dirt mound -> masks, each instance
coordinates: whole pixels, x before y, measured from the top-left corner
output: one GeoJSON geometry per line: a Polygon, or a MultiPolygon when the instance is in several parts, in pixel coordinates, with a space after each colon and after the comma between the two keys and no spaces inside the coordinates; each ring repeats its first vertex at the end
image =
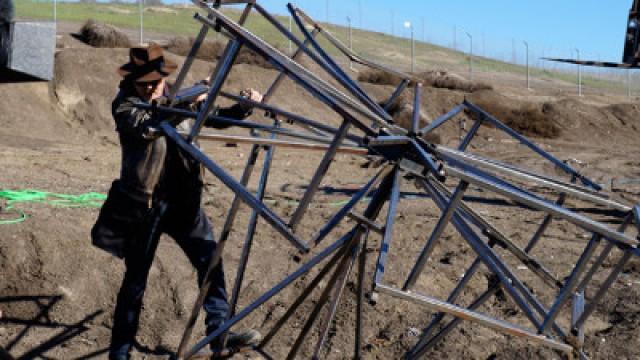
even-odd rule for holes
{"type": "Polygon", "coordinates": [[[549,106],[547,103],[539,104],[508,98],[493,91],[485,90],[474,93],[469,98],[471,101],[513,129],[527,136],[534,136],[546,138],[556,138],[560,136],[561,131],[560,127],[549,113],[549,106]]]}
{"type": "MultiPolygon", "coordinates": [[[[412,127],[414,108],[413,103],[408,101],[405,99],[401,99],[389,107],[388,111],[397,125],[411,131],[412,127]]],[[[419,128],[426,126],[430,121],[428,116],[422,108],[420,111],[419,128]]],[[[424,139],[433,143],[439,144],[442,140],[440,134],[430,133],[424,139]]]]}
{"type": "Polygon", "coordinates": [[[397,86],[402,82],[401,78],[389,73],[383,71],[377,70],[372,70],[368,69],[368,70],[363,71],[358,74],[358,81],[363,82],[380,85],[388,85],[397,86]]]}
{"type": "MultiPolygon", "coordinates": [[[[93,48],[85,49],[76,48],[63,50],[56,54],[55,69],[55,76],[52,82],[53,92],[62,110],[80,126],[90,132],[107,131],[112,134],[114,127],[111,112],[111,103],[116,94],[121,79],[115,70],[120,66],[128,61],[128,49],[93,48]]],[[[199,80],[193,77],[199,75],[201,80],[206,77],[211,65],[197,61],[194,65],[194,70],[186,80],[185,85],[199,80]]],[[[178,64],[182,63],[184,59],[168,54],[170,58],[178,64]]],[[[176,77],[175,73],[169,78],[170,82],[176,77]]]]}
{"type": "Polygon", "coordinates": [[[45,139],[47,143],[52,140],[58,140],[62,138],[70,138],[68,132],[70,128],[70,123],[52,101],[48,84],[43,82],[33,82],[29,83],[8,83],[0,85],[0,128],[0,135],[5,135],[0,139],[1,147],[14,146],[36,147],[45,143],[39,142],[45,139]],[[32,141],[26,141],[23,137],[30,137],[32,141]]]}
{"type": "Polygon", "coordinates": [[[605,107],[605,111],[610,113],[614,117],[620,121],[621,125],[631,127],[635,131],[640,131],[640,107],[636,104],[615,104],[605,107]]]}
{"type": "Polygon", "coordinates": [[[80,30],[80,36],[86,43],[92,46],[102,48],[127,48],[131,47],[131,42],[126,34],[117,28],[113,26],[99,22],[90,18],[82,27],[80,30]]]}
{"type": "MultiPolygon", "coordinates": [[[[203,42],[196,56],[196,58],[207,61],[216,61],[222,56],[226,43],[210,40],[203,42]]],[[[167,51],[171,52],[177,55],[183,56],[187,56],[195,41],[195,37],[176,37],[169,40],[166,46],[167,51]]],[[[236,64],[246,64],[258,66],[272,70],[273,66],[261,56],[246,48],[242,48],[236,60],[236,64]]]]}
{"type": "MultiPolygon", "coordinates": [[[[482,82],[470,81],[458,75],[444,71],[428,71],[417,75],[418,78],[422,79],[425,86],[436,88],[446,89],[471,93],[482,90],[493,90],[492,86],[482,82]]],[[[387,85],[398,86],[401,82],[401,78],[392,74],[378,70],[367,70],[359,73],[358,77],[358,81],[381,85],[387,85]]]]}
{"type": "Polygon", "coordinates": [[[444,71],[434,71],[425,72],[418,75],[421,78],[425,80],[424,84],[436,88],[442,88],[459,91],[471,93],[482,90],[491,90],[494,88],[490,85],[482,82],[468,80],[458,75],[444,71]]]}
{"type": "Polygon", "coordinates": [[[117,67],[127,62],[128,56],[128,49],[116,49],[100,48],[98,49],[67,49],[56,54],[55,69],[55,76],[52,82],[53,91],[61,109],[80,126],[90,132],[105,130],[114,130],[110,104],[119,83],[120,79],[116,72],[117,67]]]}

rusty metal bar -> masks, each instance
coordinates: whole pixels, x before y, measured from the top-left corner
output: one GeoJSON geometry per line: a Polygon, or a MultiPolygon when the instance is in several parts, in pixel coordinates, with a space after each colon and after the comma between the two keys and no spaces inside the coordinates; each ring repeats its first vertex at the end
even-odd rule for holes
{"type": "Polygon", "coordinates": [[[322,180],[328,171],[329,167],[342,143],[350,127],[350,122],[345,119],[341,125],[331,144],[325,154],[302,198],[289,223],[289,227],[295,232],[310,203],[315,195],[322,180]]]}
{"type": "Polygon", "coordinates": [[[571,353],[574,349],[569,345],[565,344],[552,339],[545,336],[536,334],[515,325],[480,314],[427,296],[414,293],[405,292],[382,284],[377,284],[376,287],[380,292],[386,294],[422,305],[434,311],[447,313],[464,320],[470,320],[495,330],[499,332],[545,345],[553,349],[567,353],[571,353]]]}
{"type": "Polygon", "coordinates": [[[418,278],[422,272],[431,254],[441,235],[450,221],[459,204],[462,199],[469,184],[467,182],[461,181],[458,185],[453,194],[449,203],[443,211],[427,242],[421,252],[416,262],[402,288],[403,291],[408,291],[414,286],[418,278]]]}
{"type": "MultiPolygon", "coordinates": [[[[264,146],[276,146],[286,148],[316,151],[326,151],[330,149],[330,145],[320,144],[316,144],[308,142],[299,142],[275,139],[270,139],[258,137],[221,134],[217,133],[201,133],[198,137],[199,140],[241,144],[254,144],[264,146]]],[[[368,154],[368,150],[365,148],[361,148],[346,146],[340,146],[335,149],[335,153],[340,153],[364,156],[368,154]]]]}

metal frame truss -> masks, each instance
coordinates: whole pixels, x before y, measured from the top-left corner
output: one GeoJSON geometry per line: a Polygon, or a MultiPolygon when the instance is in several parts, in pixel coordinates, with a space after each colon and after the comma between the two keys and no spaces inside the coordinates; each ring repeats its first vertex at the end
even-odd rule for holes
{"type": "Polygon", "coordinates": [[[543,344],[561,353],[583,356],[584,324],[631,257],[639,255],[638,238],[628,233],[638,234],[640,207],[623,204],[602,193],[598,185],[471,102],[466,101],[423,128],[418,127],[422,85],[418,78],[369,61],[352,52],[327,30],[291,3],[287,8],[303,37],[298,38],[255,1],[193,1],[205,15],[198,13],[193,17],[203,25],[165,105],[137,105],[150,108],[160,116],[192,117],[197,120],[190,133],[180,133],[168,122],[163,122],[158,130],[201,164],[235,194],[219,238],[219,243],[209,268],[213,269],[221,260],[241,202],[252,210],[230,300],[232,314],[217,331],[191,345],[191,334],[210,282],[206,277],[177,351],[177,359],[190,359],[211,342],[223,339],[231,328],[274,296],[315,268],[319,270],[254,351],[270,359],[267,347],[284,325],[320,284],[326,283],[288,354],[287,359],[295,359],[317,322],[319,335],[313,347],[313,358],[321,358],[330,327],[340,306],[347,280],[357,271],[357,296],[354,357],[361,358],[365,292],[371,290],[370,301],[381,301],[379,293],[408,301],[436,312],[431,322],[425,326],[420,339],[407,354],[408,359],[420,358],[464,320],[488,327],[499,332],[543,344]],[[404,283],[394,286],[383,282],[388,256],[393,249],[394,229],[402,182],[409,178],[424,190],[441,211],[440,217],[415,260],[404,283]],[[337,153],[379,156],[385,162],[373,177],[309,239],[301,238],[298,231],[337,153]],[[304,255],[314,249],[314,256],[302,257],[307,262],[241,310],[237,306],[258,222],[261,218],[304,255]],[[285,220],[268,207],[263,199],[277,146],[325,152],[292,217],[285,220]],[[415,287],[444,231],[451,224],[477,256],[446,300],[440,300],[418,292],[415,287]],[[543,212],[546,216],[523,249],[467,203],[464,196],[471,186],[507,199],[527,209],[543,212]],[[566,174],[571,180],[567,181],[466,152],[482,124],[490,124],[516,140],[566,174]],[[566,278],[560,278],[531,254],[553,221],[568,221],[592,236],[566,278]],[[225,92],[222,88],[242,46],[269,60],[279,73],[260,104],[225,92]],[[351,61],[399,76],[402,82],[381,106],[348,75],[316,41],[321,34],[351,61]],[[319,100],[343,121],[337,128],[284,110],[268,103],[285,78],[289,78],[319,100]],[[221,32],[229,41],[211,76],[211,86],[183,89],[183,82],[203,41],[210,30],[221,32]],[[235,179],[196,145],[195,140],[253,143],[242,178],[235,179]],[[463,112],[474,114],[475,122],[456,149],[428,143],[423,137],[463,112]],[[258,13],[298,47],[289,57],[242,27],[252,12],[258,13]],[[221,97],[246,103],[264,111],[272,125],[215,117],[216,101],[221,97]],[[504,292],[531,323],[526,327],[480,313],[478,308],[499,291],[504,292]],[[411,129],[405,129],[395,125],[387,109],[412,84],[414,92],[414,114],[411,129]],[[610,209],[619,224],[617,230],[563,206],[568,197],[610,209]],[[466,305],[458,301],[464,289],[483,265],[496,278],[481,295],[466,305]],[[371,232],[382,236],[373,279],[367,281],[366,272],[368,236],[371,232]],[[191,112],[175,108],[181,97],[192,92],[209,94],[201,112],[191,112]],[[604,282],[596,284],[592,297],[585,295],[595,276],[615,248],[622,252],[604,282]],[[513,270],[504,256],[510,256],[541,280],[544,287],[533,290],[513,270]],[[205,120],[250,130],[250,136],[234,136],[203,131],[205,120]],[[341,90],[297,62],[302,56],[308,57],[341,86],[341,90]],[[247,187],[261,152],[266,152],[256,192],[252,193],[247,187]],[[244,11],[236,23],[219,10],[226,4],[244,4],[244,11]],[[558,195],[555,201],[546,199],[526,189],[532,183],[558,195]],[[556,319],[571,304],[571,326],[563,328],[556,319]],[[356,223],[347,233],[338,233],[338,225],[348,219],[356,223]],[[362,215],[354,210],[366,198],[370,201],[362,215]],[[552,303],[544,303],[537,294],[553,295],[552,303]],[[336,240],[321,249],[320,244],[330,236],[336,240]],[[453,191],[445,184],[453,181],[453,191]],[[387,204],[385,216],[379,213],[387,204]]]}

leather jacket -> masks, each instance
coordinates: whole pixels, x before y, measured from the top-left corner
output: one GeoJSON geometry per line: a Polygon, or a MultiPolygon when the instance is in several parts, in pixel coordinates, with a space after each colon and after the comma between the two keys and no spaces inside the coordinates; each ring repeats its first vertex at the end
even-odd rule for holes
{"type": "MultiPolygon", "coordinates": [[[[122,89],[112,104],[112,112],[120,139],[122,158],[120,178],[113,182],[107,198],[91,231],[92,244],[120,258],[125,256],[127,248],[140,239],[147,239],[152,235],[154,226],[166,205],[173,207],[188,224],[192,224],[200,209],[203,184],[202,173],[202,166],[174,143],[161,136],[148,136],[150,127],[155,127],[157,121],[148,110],[140,109],[133,106],[137,102],[142,102],[141,98],[122,89]],[[157,200],[159,206],[153,205],[157,200]]],[[[241,120],[250,115],[252,110],[237,104],[229,108],[219,109],[218,115],[241,120]]],[[[179,124],[180,130],[189,130],[193,124],[193,120],[186,119],[179,124]]],[[[213,122],[204,125],[218,128],[225,127],[213,122]]]]}
{"type": "MultiPolygon", "coordinates": [[[[139,201],[148,203],[150,208],[152,200],[156,194],[165,197],[177,187],[184,190],[191,188],[198,193],[202,185],[202,169],[200,165],[176,145],[164,137],[147,137],[149,127],[157,126],[157,120],[153,118],[150,111],[133,107],[134,103],[144,101],[139,97],[121,90],[112,104],[112,113],[119,136],[122,153],[122,159],[119,185],[121,191],[139,201]]],[[[219,116],[237,119],[243,119],[251,114],[251,109],[236,103],[233,107],[218,109],[219,116]]],[[[186,119],[178,125],[179,130],[189,130],[193,124],[194,119],[186,119]]],[[[204,125],[208,127],[221,128],[225,127],[213,122],[208,122],[204,125]]]]}

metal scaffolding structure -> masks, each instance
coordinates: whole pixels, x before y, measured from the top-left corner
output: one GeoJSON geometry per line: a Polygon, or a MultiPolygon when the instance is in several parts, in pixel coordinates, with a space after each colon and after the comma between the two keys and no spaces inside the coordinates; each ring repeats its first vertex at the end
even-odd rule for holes
{"type": "Polygon", "coordinates": [[[191,359],[209,343],[223,339],[232,327],[311,270],[318,268],[311,280],[253,351],[271,359],[267,347],[316,288],[326,283],[296,338],[288,353],[287,359],[295,359],[315,325],[319,335],[312,346],[312,358],[321,358],[331,325],[340,306],[348,280],[355,275],[357,288],[356,316],[354,358],[362,358],[365,292],[371,291],[370,300],[383,301],[382,295],[398,298],[436,312],[431,322],[426,324],[419,340],[406,354],[407,359],[421,358],[465,319],[502,333],[542,344],[561,353],[586,358],[583,348],[585,322],[631,258],[640,254],[638,247],[640,207],[624,204],[603,193],[598,185],[471,102],[466,101],[423,128],[419,124],[422,90],[420,79],[369,61],[352,52],[325,28],[292,4],[287,7],[303,38],[298,38],[254,0],[220,0],[212,2],[193,0],[205,15],[195,14],[202,27],[165,105],[138,105],[150,107],[160,116],[178,116],[195,118],[196,122],[190,133],[179,133],[168,121],[160,124],[160,131],[200,163],[235,194],[209,269],[220,263],[241,202],[252,210],[230,300],[232,314],[218,330],[194,343],[191,334],[209,285],[207,275],[177,350],[177,359],[191,359]],[[393,249],[393,233],[402,182],[416,183],[441,212],[438,221],[412,264],[404,284],[393,285],[384,282],[388,256],[393,249]],[[314,252],[301,266],[244,308],[237,307],[259,217],[302,253],[314,252]],[[385,160],[377,172],[310,238],[302,239],[299,229],[337,153],[376,156],[385,160]],[[277,146],[324,152],[324,156],[292,215],[286,219],[276,214],[264,201],[267,183],[277,146]],[[448,297],[442,300],[418,292],[415,287],[445,229],[451,224],[477,257],[448,297]],[[523,248],[491,224],[488,219],[465,202],[464,196],[471,186],[547,215],[523,248]],[[497,128],[567,175],[569,182],[465,151],[483,123],[497,128]],[[555,220],[573,224],[591,237],[567,277],[559,277],[531,254],[555,220]],[[260,104],[222,91],[241,47],[248,48],[269,61],[279,73],[260,104]],[[381,106],[343,70],[319,43],[319,34],[354,63],[398,76],[403,81],[381,106]],[[341,118],[342,122],[337,128],[284,110],[268,103],[285,78],[292,80],[341,118]],[[210,30],[221,32],[230,39],[211,76],[210,86],[184,89],[182,85],[200,46],[210,30]],[[253,143],[242,177],[238,181],[194,144],[195,140],[253,143]],[[463,112],[471,114],[475,122],[456,149],[425,142],[424,137],[463,112]],[[296,46],[298,50],[288,56],[242,27],[252,12],[261,15],[296,46]],[[272,125],[229,119],[213,115],[219,97],[246,103],[264,111],[272,125]],[[477,309],[500,291],[509,297],[531,324],[527,327],[481,313],[477,309]],[[615,229],[564,206],[566,198],[574,198],[611,210],[619,226],[615,229]],[[397,126],[388,112],[391,105],[408,89],[414,90],[414,110],[411,129],[397,126]],[[496,278],[482,294],[466,305],[458,298],[483,266],[496,278]],[[188,91],[209,94],[200,112],[190,112],[172,107],[188,91]],[[251,130],[250,136],[233,136],[202,131],[205,120],[251,130]],[[371,232],[381,236],[373,279],[366,278],[367,246],[371,232]],[[515,261],[541,280],[542,287],[534,289],[523,281],[510,264],[515,261]],[[343,88],[339,89],[297,62],[304,54],[343,88]],[[252,193],[247,187],[261,152],[265,154],[256,192],[252,193]],[[242,4],[244,9],[238,21],[233,21],[220,10],[223,5],[242,4]],[[557,201],[548,200],[527,189],[526,184],[534,184],[556,194],[557,201]],[[594,283],[594,275],[603,270],[604,261],[614,262],[604,282],[594,283]],[[338,233],[338,225],[348,219],[356,223],[348,232],[338,233]],[[567,326],[556,320],[567,310],[571,313],[571,325],[567,326]],[[369,200],[365,211],[359,214],[355,209],[365,198],[369,200]],[[620,258],[611,256],[616,248],[623,254],[620,258]],[[552,302],[544,302],[540,294],[553,298],[552,302]],[[336,240],[326,246],[323,241],[331,237],[336,240]]]}

